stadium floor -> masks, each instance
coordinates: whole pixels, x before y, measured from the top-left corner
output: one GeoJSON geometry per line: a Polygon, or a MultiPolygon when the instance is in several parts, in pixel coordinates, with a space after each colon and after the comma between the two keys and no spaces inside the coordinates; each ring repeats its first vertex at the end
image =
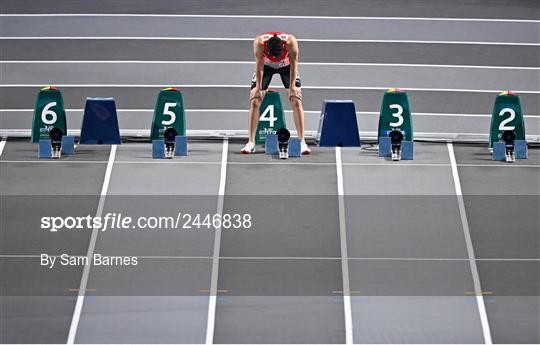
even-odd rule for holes
{"type": "Polygon", "coordinates": [[[529,158],[512,164],[493,162],[485,144],[417,141],[414,161],[393,162],[379,158],[374,148],[314,148],[311,155],[284,161],[263,154],[239,155],[243,140],[235,137],[190,139],[188,156],[169,161],[151,160],[151,143],[127,137],[122,145],[78,146],[76,155],[56,161],[37,160],[37,148],[21,135],[29,132],[36,90],[44,84],[61,85],[71,131],[76,132],[86,96],[114,96],[117,102],[121,129],[142,136],[149,128],[156,93],[161,86],[180,85],[187,104],[188,129],[232,131],[245,129],[248,85],[251,75],[249,39],[270,24],[300,37],[302,64],[307,130],[314,132],[322,99],[353,99],[358,106],[360,131],[374,132],[383,88],[395,86],[409,89],[416,131],[431,137],[487,134],[493,100],[498,90],[511,89],[520,91],[530,141],[537,141],[540,131],[538,1],[519,1],[510,10],[507,1],[464,1],[453,7],[446,1],[417,1],[406,7],[399,1],[308,1],[261,3],[250,1],[197,2],[85,1],[7,1],[2,2],[0,127],[4,136],[0,145],[1,234],[0,257],[1,278],[0,339],[2,343],[389,343],[540,343],[540,243],[538,206],[540,197],[540,149],[530,146],[529,158]],[[186,214],[245,213],[252,215],[253,229],[122,231],[68,231],[50,232],[39,229],[42,215],[81,216],[112,213],[136,216],[174,215],[179,211],[186,214]],[[84,256],[91,252],[109,256],[137,256],[138,266],[58,266],[51,270],[40,266],[40,254],[84,256]],[[202,17],[12,16],[8,13],[83,13],[198,14],[202,17]],[[473,18],[466,21],[388,19],[252,18],[259,15],[473,18]],[[208,38],[236,38],[227,42],[208,38]],[[514,19],[506,21],[485,21],[494,18],[514,19]]]}

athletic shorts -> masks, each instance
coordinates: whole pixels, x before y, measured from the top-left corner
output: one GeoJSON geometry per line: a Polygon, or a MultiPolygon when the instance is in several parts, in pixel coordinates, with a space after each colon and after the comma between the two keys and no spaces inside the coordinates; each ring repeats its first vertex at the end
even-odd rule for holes
{"type": "MultiPolygon", "coordinates": [[[[265,65],[263,71],[262,90],[267,90],[270,83],[274,74],[279,74],[285,88],[288,89],[290,85],[290,65],[276,69],[265,65]]],[[[298,73],[295,80],[295,87],[301,87],[301,82],[298,73]]],[[[254,73],[251,84],[251,89],[255,88],[256,84],[256,73],[254,73]]]]}

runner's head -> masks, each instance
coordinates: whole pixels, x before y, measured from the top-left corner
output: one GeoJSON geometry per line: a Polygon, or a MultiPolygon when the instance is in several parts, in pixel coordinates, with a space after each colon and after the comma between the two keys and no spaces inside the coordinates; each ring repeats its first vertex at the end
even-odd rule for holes
{"type": "Polygon", "coordinates": [[[273,56],[274,57],[278,57],[282,55],[283,51],[283,45],[282,40],[276,35],[278,34],[274,34],[274,36],[270,38],[267,42],[268,51],[269,55],[273,56]]]}

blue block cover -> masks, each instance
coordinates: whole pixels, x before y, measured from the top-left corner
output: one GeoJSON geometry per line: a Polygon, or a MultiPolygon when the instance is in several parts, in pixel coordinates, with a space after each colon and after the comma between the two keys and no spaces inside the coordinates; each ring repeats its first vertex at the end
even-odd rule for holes
{"type": "Polygon", "coordinates": [[[175,156],[187,156],[188,152],[187,145],[187,137],[185,136],[176,136],[175,139],[175,156]]]}
{"type": "Polygon", "coordinates": [[[73,136],[63,136],[62,138],[61,149],[63,154],[69,155],[73,155],[75,152],[75,141],[73,136]]]}
{"type": "Polygon", "coordinates": [[[378,149],[379,157],[391,157],[392,155],[391,142],[391,138],[386,136],[382,137],[379,138],[379,147],[378,149]]]}
{"type": "Polygon", "coordinates": [[[324,100],[321,114],[317,136],[320,147],[330,147],[341,146],[360,147],[360,140],[357,122],[354,102],[351,100],[324,100]]]}
{"type": "Polygon", "coordinates": [[[301,157],[301,142],[299,138],[290,138],[289,140],[288,147],[288,151],[289,157],[301,157]]]}
{"type": "Polygon", "coordinates": [[[268,134],[266,135],[265,144],[265,153],[269,155],[272,155],[279,154],[279,152],[278,139],[276,134],[268,134]]]}
{"type": "Polygon", "coordinates": [[[401,144],[401,159],[404,160],[413,160],[414,152],[414,143],[411,141],[402,141],[401,144]]]}
{"type": "Polygon", "coordinates": [[[515,143],[514,154],[516,159],[527,159],[528,157],[527,142],[524,140],[516,140],[515,143]]]}
{"type": "Polygon", "coordinates": [[[87,98],[83,118],[80,142],[82,144],[121,144],[118,121],[114,98],[87,98]]]}
{"type": "Polygon", "coordinates": [[[161,159],[165,158],[165,145],[164,140],[160,139],[157,139],[152,141],[152,158],[157,159],[161,159]]]}
{"type": "Polygon", "coordinates": [[[494,160],[501,161],[505,161],[506,159],[506,150],[505,143],[503,142],[496,142],[493,144],[493,148],[492,159],[494,160]]]}
{"type": "Polygon", "coordinates": [[[52,147],[51,140],[49,139],[40,139],[39,142],[38,152],[38,156],[40,159],[45,158],[52,158],[52,147]]]}

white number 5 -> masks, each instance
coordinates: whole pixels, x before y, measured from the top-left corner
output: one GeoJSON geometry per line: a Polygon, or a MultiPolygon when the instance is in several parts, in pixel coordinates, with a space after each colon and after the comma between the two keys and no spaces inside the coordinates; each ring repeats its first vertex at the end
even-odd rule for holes
{"type": "Polygon", "coordinates": [[[402,125],[404,121],[402,114],[403,114],[403,109],[401,105],[397,104],[391,104],[389,107],[392,109],[398,110],[396,112],[391,115],[396,118],[397,118],[397,122],[391,122],[388,124],[392,127],[398,127],[402,125]]]}
{"type": "Polygon", "coordinates": [[[162,121],[162,125],[166,125],[167,126],[171,125],[175,122],[176,118],[176,116],[174,112],[169,109],[169,108],[178,106],[177,105],[177,103],[165,103],[164,108],[163,115],[171,117],[169,118],[171,119],[167,121],[165,120],[162,121]]]}

